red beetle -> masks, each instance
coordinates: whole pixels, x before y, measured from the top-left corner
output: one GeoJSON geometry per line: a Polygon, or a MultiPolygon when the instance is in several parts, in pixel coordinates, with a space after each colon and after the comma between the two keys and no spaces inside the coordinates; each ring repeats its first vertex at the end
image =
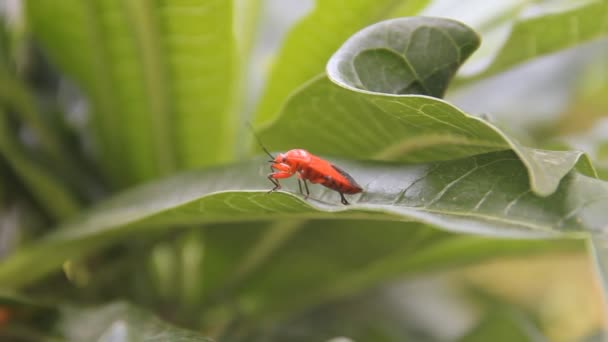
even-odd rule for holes
{"type": "Polygon", "coordinates": [[[271,170],[273,172],[268,175],[268,179],[273,183],[274,187],[270,192],[282,189],[278,179],[288,178],[296,174],[298,179],[299,192],[303,194],[301,182],[303,180],[306,192],[306,199],[310,195],[307,180],[314,184],[320,184],[339,193],[343,204],[348,205],[349,203],[344,196],[344,194],[354,194],[362,192],[361,186],[346,172],[340,168],[321,158],[316,156],[305,150],[301,149],[294,149],[287,152],[279,154],[275,157],[266,149],[250,124],[248,123],[253,134],[261,147],[270,156],[271,170]]]}
{"type": "Polygon", "coordinates": [[[306,191],[306,198],[310,193],[307,182],[308,181],[314,184],[320,184],[339,193],[341,197],[341,202],[345,205],[349,204],[343,194],[354,194],[362,192],[361,186],[345,171],[325,160],[314,155],[303,149],[294,149],[287,152],[279,154],[274,158],[266,149],[264,149],[271,158],[271,172],[267,178],[275,185],[271,192],[281,188],[278,179],[288,178],[296,174],[298,178],[299,191],[303,194],[302,188],[300,180],[303,181],[306,191]]]}

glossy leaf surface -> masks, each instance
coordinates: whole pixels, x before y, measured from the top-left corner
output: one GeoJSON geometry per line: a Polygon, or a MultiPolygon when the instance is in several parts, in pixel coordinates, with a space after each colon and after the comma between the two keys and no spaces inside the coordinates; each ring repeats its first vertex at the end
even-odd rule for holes
{"type": "Polygon", "coordinates": [[[15,254],[0,265],[0,279],[6,287],[20,286],[60,266],[65,259],[82,256],[122,235],[143,229],[191,224],[281,219],[325,219],[329,218],[416,221],[434,225],[450,231],[509,237],[549,237],[569,233],[580,236],[583,231],[602,231],[606,220],[605,205],[608,184],[575,172],[567,176],[553,195],[543,198],[534,195],[528,184],[526,169],[512,152],[498,152],[452,161],[412,165],[402,165],[335,161],[346,170],[364,187],[364,193],[350,197],[352,206],[341,205],[337,193],[317,186],[307,201],[292,192],[266,193],[269,187],[263,173],[265,163],[261,160],[213,170],[183,174],[127,192],[99,205],[92,211],[49,235],[36,244],[15,254]],[[26,268],[30,271],[26,273],[20,271],[26,268]]]}

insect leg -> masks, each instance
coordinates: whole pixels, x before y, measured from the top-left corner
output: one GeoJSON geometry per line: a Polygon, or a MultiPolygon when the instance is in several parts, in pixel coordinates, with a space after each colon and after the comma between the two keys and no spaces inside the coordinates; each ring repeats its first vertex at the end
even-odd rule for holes
{"type": "Polygon", "coordinates": [[[309,197],[310,193],[306,179],[302,178],[298,178],[298,184],[300,192],[303,196],[304,194],[306,199],[309,197]],[[303,181],[305,187],[306,193],[305,195],[302,189],[301,181],[303,181]]]}
{"type": "Polygon", "coordinates": [[[273,167],[272,163],[270,166],[270,169],[272,173],[269,174],[267,178],[271,181],[274,186],[268,193],[281,189],[281,185],[280,185],[279,181],[274,178],[273,177],[275,170],[273,167]]]}
{"type": "Polygon", "coordinates": [[[304,179],[303,180],[305,186],[306,192],[306,198],[308,198],[310,194],[310,192],[308,186],[307,181],[308,180],[304,179]]]}
{"type": "Polygon", "coordinates": [[[341,203],[345,205],[349,205],[349,203],[346,199],[343,193],[339,192],[341,193],[339,193],[341,197],[341,203]]]}
{"type": "Polygon", "coordinates": [[[267,178],[272,182],[274,186],[268,193],[275,191],[282,188],[281,187],[281,186],[278,180],[277,180],[272,177],[273,175],[274,174],[269,174],[267,178]]]}
{"type": "Polygon", "coordinates": [[[282,188],[278,180],[284,178],[288,178],[292,176],[293,175],[287,172],[282,172],[278,171],[280,172],[274,172],[269,174],[267,178],[273,183],[274,186],[275,187],[268,192],[271,192],[275,191],[282,188]]]}

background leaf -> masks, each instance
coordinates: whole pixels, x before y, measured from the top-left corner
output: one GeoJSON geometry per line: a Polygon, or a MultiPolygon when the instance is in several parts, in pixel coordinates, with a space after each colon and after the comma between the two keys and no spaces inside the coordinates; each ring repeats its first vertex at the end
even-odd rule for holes
{"type": "Polygon", "coordinates": [[[477,342],[486,341],[489,339],[506,342],[511,341],[521,341],[538,342],[545,341],[544,337],[537,331],[532,322],[530,322],[522,315],[512,311],[503,310],[496,312],[488,313],[488,316],[471,332],[459,340],[461,342],[477,342]]]}
{"type": "Polygon", "coordinates": [[[518,64],[543,55],[563,50],[589,40],[608,35],[608,16],[608,2],[603,0],[583,1],[582,5],[555,13],[551,13],[520,20],[514,24],[508,39],[497,53],[496,57],[486,69],[469,78],[468,81],[487,77],[506,70],[518,64]]]}
{"type": "Polygon", "coordinates": [[[213,164],[235,158],[234,115],[230,100],[234,85],[234,39],[232,35],[232,6],[230,1],[210,1],[195,3],[188,1],[162,1],[155,3],[136,1],[115,1],[93,2],[69,1],[58,4],[53,1],[28,1],[27,11],[32,29],[54,61],[80,84],[89,96],[92,106],[92,126],[95,130],[98,148],[104,162],[106,172],[116,184],[123,185],[150,179],[183,168],[213,164]],[[70,18],[59,22],[51,18],[70,18]]]}
{"type": "MultiPolygon", "coordinates": [[[[529,140],[513,140],[509,119],[501,130],[488,116],[467,114],[488,111],[482,106],[467,111],[427,95],[441,96],[454,73],[478,43],[476,32],[450,20],[434,18],[398,19],[374,25],[351,38],[330,61],[329,78],[320,76],[327,58],[353,32],[374,21],[420,10],[427,1],[316,1],[316,8],[288,37],[257,113],[263,140],[273,150],[304,147],[347,169],[366,191],[349,197],[350,206],[342,206],[337,193],[316,185],[310,199],[296,194],[294,179],[284,181],[286,191],[268,195],[267,164],[261,159],[164,177],[180,169],[224,163],[244,155],[250,139],[235,139],[244,128],[235,120],[249,118],[256,88],[245,89],[246,74],[254,80],[260,63],[248,63],[253,41],[257,13],[262,1],[186,0],[71,2],[28,2],[27,17],[37,43],[32,50],[9,51],[9,74],[35,93],[20,99],[24,104],[39,100],[40,115],[50,114],[60,126],[58,146],[67,140],[83,158],[104,166],[103,176],[92,183],[111,185],[86,199],[97,199],[102,192],[110,198],[60,225],[37,241],[28,236],[42,229],[40,221],[26,231],[28,243],[10,243],[0,267],[0,287],[73,303],[108,303],[122,297],[153,310],[167,320],[225,340],[244,340],[262,330],[278,328],[311,309],[317,311],[372,288],[384,291],[386,282],[493,258],[549,251],[582,251],[581,237],[601,237],[605,229],[607,184],[597,179],[588,158],[579,152],[541,150],[529,140]],[[38,47],[66,74],[57,76],[36,53],[38,47]],[[112,189],[158,178],[164,178],[113,196],[112,189]],[[83,96],[65,79],[72,78],[85,90],[83,96]],[[94,140],[82,128],[87,118],[94,140]]],[[[173,329],[142,312],[143,319],[126,304],[114,304],[96,309],[65,311],[64,332],[80,335],[74,339],[139,339],[128,331],[165,332],[173,329]]],[[[32,195],[24,189],[5,159],[0,160],[2,214],[19,209],[19,217],[48,217],[51,210],[32,206],[32,195]]],[[[483,31],[513,21],[516,10],[530,1],[513,0],[497,18],[486,15],[483,31]]],[[[49,160],[49,180],[70,185],[78,195],[88,194],[69,172],[61,172],[56,160],[49,160]]],[[[53,153],[40,143],[32,149],[25,135],[13,140],[13,151],[27,151],[35,162],[53,153]]],[[[11,316],[8,329],[37,328],[44,330],[35,340],[46,338],[49,326],[42,326],[36,317],[11,316]]],[[[479,327],[485,337],[506,326],[524,332],[511,315],[500,316],[479,327]]],[[[25,129],[35,124],[3,95],[3,104],[25,129]]],[[[429,319],[428,332],[452,317],[438,315],[429,319]]],[[[563,36],[550,39],[558,48],[573,37],[563,36]]],[[[578,315],[589,321],[587,330],[596,328],[595,316],[578,315]]],[[[6,233],[10,218],[0,220],[0,235],[6,233]]],[[[400,315],[406,325],[419,313],[400,315]]],[[[452,3],[464,12],[473,5],[452,3]]],[[[545,277],[536,282],[549,290],[545,277]]],[[[573,28],[599,28],[587,23],[573,28]]],[[[421,300],[423,310],[434,303],[421,300]]]]}
{"type": "MultiPolygon", "coordinates": [[[[335,50],[350,36],[367,25],[391,15],[392,12],[400,8],[402,16],[411,9],[402,7],[404,2],[416,2],[419,6],[413,6],[412,10],[419,8],[420,4],[428,1],[406,1],[384,0],[380,1],[362,0],[325,0],[316,2],[316,7],[311,13],[294,27],[286,38],[268,77],[267,85],[255,114],[255,120],[259,123],[264,123],[274,118],[277,114],[282,104],[289,95],[305,82],[322,73],[328,59],[335,50]]],[[[416,14],[410,11],[409,15],[416,14]]]]}
{"type": "Polygon", "coordinates": [[[58,180],[57,177],[49,172],[38,163],[31,159],[21,145],[9,127],[8,116],[0,110],[0,153],[9,163],[14,171],[19,174],[22,180],[30,190],[39,205],[45,208],[52,217],[56,219],[66,219],[77,213],[80,205],[74,195],[65,184],[58,180]]]}
{"type": "Polygon", "coordinates": [[[180,341],[187,342],[192,341],[209,342],[213,341],[195,332],[175,327],[160,320],[142,310],[131,306],[125,303],[112,303],[98,308],[86,309],[67,308],[63,310],[59,329],[66,341],[114,341],[118,342],[127,341],[180,341]]]}
{"type": "MultiPolygon", "coordinates": [[[[540,240],[505,240],[489,237],[466,236],[439,231],[434,228],[416,223],[382,222],[383,234],[377,234],[378,222],[363,220],[315,220],[306,222],[270,255],[268,262],[263,263],[239,284],[246,284],[234,289],[241,312],[250,316],[255,324],[262,324],[266,320],[272,322],[293,313],[298,313],[339,299],[343,299],[384,283],[417,276],[435,271],[449,269],[501,256],[538,253],[552,249],[565,250],[576,247],[576,243],[567,240],[547,242],[540,240]],[[295,267],[307,272],[286,272],[295,267]],[[294,291],[298,292],[299,296],[293,296],[294,291]]],[[[246,260],[247,254],[242,258],[246,260]]]]}

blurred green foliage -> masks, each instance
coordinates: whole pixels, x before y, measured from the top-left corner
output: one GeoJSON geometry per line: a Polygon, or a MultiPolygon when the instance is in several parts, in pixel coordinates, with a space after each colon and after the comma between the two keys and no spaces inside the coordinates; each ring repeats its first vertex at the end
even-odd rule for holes
{"type": "MultiPolygon", "coordinates": [[[[289,30],[277,52],[262,50],[267,42],[259,27],[274,25],[261,20],[279,2],[252,0],[64,0],[0,1],[5,8],[0,36],[0,339],[23,341],[85,340],[274,341],[340,340],[340,336],[357,341],[535,341],[543,334],[560,341],[572,332],[557,333],[542,317],[547,317],[487,284],[455,294],[445,290],[476,282],[475,276],[421,289],[386,287],[403,278],[422,279],[435,271],[454,270],[502,257],[528,257],[533,254],[586,251],[580,238],[591,239],[602,285],[608,286],[604,237],[608,185],[605,181],[608,126],[599,124],[608,109],[603,93],[608,84],[606,59],[588,55],[606,56],[608,1],[582,1],[559,7],[551,1],[511,1],[496,12],[475,2],[336,0],[321,0],[289,30]],[[268,195],[267,168],[244,122],[254,122],[261,138],[271,151],[305,148],[345,167],[364,188],[363,194],[350,196],[351,206],[342,206],[336,193],[315,185],[311,198],[304,198],[287,179],[284,191],[268,195]],[[522,85],[553,108],[538,127],[518,118],[535,115],[527,101],[503,90],[522,85]],[[496,114],[470,105],[484,99],[483,94],[498,94],[519,105],[496,114]],[[543,78],[531,79],[526,67],[561,76],[560,88],[543,78]],[[249,97],[259,92],[250,76],[261,68],[266,85],[254,102],[249,97]],[[460,76],[456,73],[471,54],[479,72],[460,76]],[[441,19],[427,16],[471,12],[476,16],[441,19]],[[560,68],[542,69],[551,58],[563,61],[560,68]],[[572,101],[556,101],[558,91],[568,93],[572,101]],[[270,68],[265,68],[267,54],[275,54],[270,68]],[[495,30],[503,30],[503,44],[496,40],[495,30]],[[483,54],[473,54],[481,43],[483,54]]],[[[597,317],[590,315],[582,335],[600,335],[597,317]]],[[[540,276],[536,284],[550,288],[569,279],[566,275],[556,282],[540,276]]]]}

